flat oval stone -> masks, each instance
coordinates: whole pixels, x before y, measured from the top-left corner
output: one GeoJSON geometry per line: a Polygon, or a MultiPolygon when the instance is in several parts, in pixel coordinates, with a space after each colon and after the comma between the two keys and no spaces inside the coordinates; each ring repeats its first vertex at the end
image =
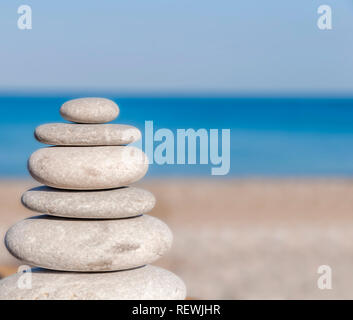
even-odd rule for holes
{"type": "Polygon", "coordinates": [[[38,141],[49,145],[72,146],[99,146],[120,145],[124,145],[135,142],[141,138],[141,134],[140,130],[132,126],[119,124],[79,124],[57,123],[43,124],[35,129],[35,136],[38,141]]]}
{"type": "Polygon", "coordinates": [[[69,121],[80,123],[104,123],[112,121],[118,117],[119,113],[119,108],[117,104],[111,100],[104,98],[87,97],[89,98],[84,98],[74,99],[66,102],[61,106],[60,111],[61,116],[65,119],[69,121]]]}
{"type": "Polygon", "coordinates": [[[78,191],[54,189],[46,186],[30,189],[22,195],[22,203],[28,208],[34,211],[51,215],[56,216],[76,218],[101,219],[111,219],[131,217],[146,213],[153,209],[156,201],[152,193],[143,189],[132,187],[124,187],[116,189],[96,191],[78,191]]]}
{"type": "Polygon", "coordinates": [[[182,280],[171,272],[155,266],[148,265],[140,268],[124,271],[104,273],[72,273],[52,271],[38,268],[32,269],[27,274],[17,273],[1,280],[0,283],[0,300],[183,300],[186,296],[186,289],[182,280]],[[19,288],[18,285],[21,276],[28,276],[29,274],[32,279],[32,289],[19,288]]]}
{"type": "Polygon", "coordinates": [[[140,149],[129,146],[103,146],[101,147],[51,147],[39,149],[32,154],[28,162],[28,169],[33,178],[42,183],[49,186],[62,189],[67,189],[90,190],[116,188],[130,184],[139,180],[145,175],[148,169],[148,160],[146,156],[140,149]]]}
{"type": "Polygon", "coordinates": [[[53,270],[89,272],[124,270],[148,264],[156,260],[170,248],[172,243],[172,234],[167,225],[158,219],[147,215],[127,219],[107,220],[83,220],[53,217],[44,215],[26,219],[17,223],[9,229],[5,237],[5,243],[7,248],[12,255],[28,264],[53,270]]]}

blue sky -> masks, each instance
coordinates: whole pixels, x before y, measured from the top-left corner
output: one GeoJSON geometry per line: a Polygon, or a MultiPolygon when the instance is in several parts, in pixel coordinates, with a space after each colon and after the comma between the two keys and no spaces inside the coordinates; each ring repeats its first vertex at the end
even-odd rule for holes
{"type": "Polygon", "coordinates": [[[44,92],[66,90],[103,90],[128,93],[190,93],[271,94],[306,94],[353,95],[353,2],[349,0],[326,1],[306,0],[244,0],[240,1],[230,0],[211,1],[207,0],[130,0],[74,1],[2,0],[0,6],[0,91],[17,90],[44,92]],[[331,5],[333,13],[333,30],[323,32],[317,28],[317,8],[323,4],[331,5]],[[33,12],[33,30],[17,30],[17,7],[22,4],[31,5],[33,12]]]}

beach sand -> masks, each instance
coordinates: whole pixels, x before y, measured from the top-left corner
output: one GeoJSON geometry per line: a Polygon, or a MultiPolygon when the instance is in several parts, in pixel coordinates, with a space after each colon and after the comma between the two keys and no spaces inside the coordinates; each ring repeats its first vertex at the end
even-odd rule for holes
{"type": "MultiPolygon", "coordinates": [[[[142,182],[135,184],[153,192],[157,199],[156,208],[150,213],[165,221],[174,232],[174,245],[171,251],[156,263],[178,274],[186,283],[189,297],[204,299],[353,299],[353,180],[327,179],[253,179],[201,180],[164,179],[158,180],[146,179],[142,182]],[[317,281],[320,276],[317,272],[320,265],[329,265],[332,270],[332,290],[320,290],[317,285],[317,281]]],[[[0,235],[2,239],[9,226],[21,219],[36,214],[22,207],[20,200],[21,195],[27,188],[39,185],[32,181],[12,181],[0,181],[0,235]]],[[[0,274],[6,275],[12,273],[20,263],[9,255],[1,242],[0,251],[0,274]]]]}

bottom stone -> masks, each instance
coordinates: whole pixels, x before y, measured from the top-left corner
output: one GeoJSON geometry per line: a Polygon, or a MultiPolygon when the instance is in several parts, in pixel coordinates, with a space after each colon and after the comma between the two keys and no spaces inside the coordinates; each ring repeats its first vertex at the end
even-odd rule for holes
{"type": "Polygon", "coordinates": [[[135,269],[115,272],[95,273],[77,273],[53,271],[39,268],[32,269],[30,273],[18,273],[0,280],[0,300],[183,300],[186,296],[186,289],[182,280],[172,273],[159,267],[149,265],[135,269]]]}

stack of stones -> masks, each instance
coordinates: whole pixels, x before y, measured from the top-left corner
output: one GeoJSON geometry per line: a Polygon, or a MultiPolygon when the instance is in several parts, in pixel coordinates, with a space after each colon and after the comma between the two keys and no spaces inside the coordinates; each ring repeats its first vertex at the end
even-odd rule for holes
{"type": "Polygon", "coordinates": [[[69,101],[62,105],[60,112],[63,118],[75,123],[60,123],[40,125],[35,132],[36,139],[43,143],[54,146],[40,149],[32,154],[28,163],[29,171],[33,178],[46,185],[32,189],[24,193],[21,201],[29,209],[44,214],[26,219],[12,226],[5,236],[5,243],[10,253],[27,264],[39,267],[31,270],[31,289],[17,286],[22,274],[18,273],[0,281],[0,299],[184,299],[186,294],[184,283],[175,275],[161,268],[149,265],[160,257],[170,248],[172,241],[171,231],[163,222],[156,218],[145,214],[155,206],[155,197],[148,191],[128,185],[139,180],[147,173],[148,161],[142,150],[127,145],[141,138],[141,133],[136,127],[118,124],[106,124],[118,116],[119,108],[113,101],[101,98],[83,98],[69,101]]]}

